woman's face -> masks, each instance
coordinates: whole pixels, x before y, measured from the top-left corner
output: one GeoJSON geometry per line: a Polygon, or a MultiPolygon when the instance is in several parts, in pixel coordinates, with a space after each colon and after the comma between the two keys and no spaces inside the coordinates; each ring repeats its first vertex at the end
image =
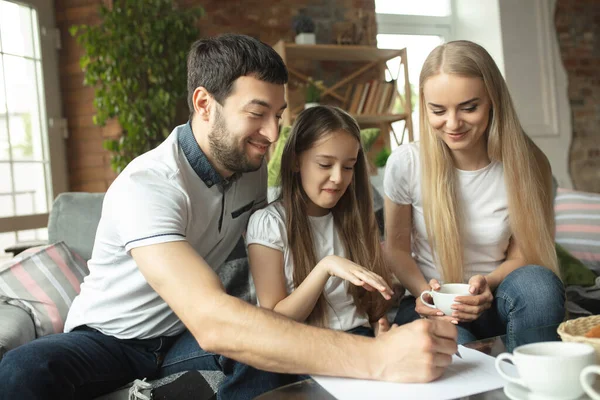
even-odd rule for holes
{"type": "Polygon", "coordinates": [[[491,104],[482,79],[477,77],[467,77],[441,73],[427,79],[423,87],[424,100],[426,105],[428,121],[435,130],[439,138],[454,152],[465,152],[486,150],[486,131],[489,124],[491,104]]]}
{"type": "Polygon", "coordinates": [[[320,216],[325,215],[335,206],[347,189],[351,182],[354,174],[354,167],[356,163],[360,147],[360,143],[347,132],[340,130],[327,135],[317,142],[309,149],[301,153],[299,157],[299,169],[302,186],[308,198],[307,213],[312,216],[320,216]]]}

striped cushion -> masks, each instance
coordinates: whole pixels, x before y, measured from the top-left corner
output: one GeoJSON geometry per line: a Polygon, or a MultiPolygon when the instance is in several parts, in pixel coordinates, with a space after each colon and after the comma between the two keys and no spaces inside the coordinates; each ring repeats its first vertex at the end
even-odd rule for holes
{"type": "Polygon", "coordinates": [[[591,269],[600,275],[600,194],[581,192],[559,188],[555,199],[556,231],[556,242],[591,269]]]}
{"type": "Polygon", "coordinates": [[[75,253],[70,250],[64,242],[39,247],[20,254],[9,263],[3,265],[0,270],[0,299],[28,311],[33,317],[37,337],[63,332],[64,322],[73,299],[80,291],[80,284],[89,272],[85,261],[75,253]]]}

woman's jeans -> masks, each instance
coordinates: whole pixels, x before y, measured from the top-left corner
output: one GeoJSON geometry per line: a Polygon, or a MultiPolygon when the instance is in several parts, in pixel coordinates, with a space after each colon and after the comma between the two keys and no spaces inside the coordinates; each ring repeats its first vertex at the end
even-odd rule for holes
{"type": "MultiPolygon", "coordinates": [[[[91,399],[114,390],[136,379],[162,377],[178,372],[194,370],[222,371],[226,376],[217,393],[217,399],[251,399],[263,393],[308,377],[303,376],[266,372],[228,358],[202,350],[188,330],[176,337],[165,337],[143,340],[124,340],[105,335],[89,327],[81,327],[72,332],[42,337],[6,353],[0,364],[0,400],[81,399],[91,399]]],[[[364,326],[348,332],[371,337],[373,332],[364,326]]],[[[213,398],[211,393],[203,395],[197,392],[198,400],[213,398]]]]}
{"type": "MultiPolygon", "coordinates": [[[[560,324],[565,316],[565,289],[559,278],[547,268],[535,265],[529,265],[517,269],[509,274],[501,283],[493,294],[494,298],[491,308],[486,310],[476,321],[458,324],[458,343],[462,344],[494,336],[506,335],[506,347],[511,351],[517,346],[533,341],[553,340],[551,337],[532,337],[531,328],[560,324]]],[[[402,300],[394,321],[398,325],[405,324],[421,318],[415,310],[415,297],[409,296],[402,300]]]]}

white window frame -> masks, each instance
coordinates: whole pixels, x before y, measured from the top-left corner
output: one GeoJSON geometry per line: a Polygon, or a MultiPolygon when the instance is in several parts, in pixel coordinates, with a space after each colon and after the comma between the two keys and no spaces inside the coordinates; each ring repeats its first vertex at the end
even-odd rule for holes
{"type": "Polygon", "coordinates": [[[453,16],[429,16],[411,15],[383,14],[377,13],[376,18],[378,30],[377,34],[393,34],[416,35],[427,35],[442,36],[445,40],[449,40],[452,36],[453,16]]]}
{"type": "Polygon", "coordinates": [[[48,213],[15,216],[11,217],[0,218],[0,233],[15,232],[43,228],[47,226],[49,212],[54,198],[59,194],[68,190],[68,179],[65,143],[66,133],[66,128],[62,114],[62,103],[60,93],[58,62],[59,34],[56,28],[54,1],[40,0],[8,0],[8,1],[34,8],[37,12],[39,37],[42,66],[44,101],[40,106],[45,106],[45,110],[40,110],[41,116],[45,116],[47,148],[50,172],[47,176],[46,186],[48,201],[48,213]]]}

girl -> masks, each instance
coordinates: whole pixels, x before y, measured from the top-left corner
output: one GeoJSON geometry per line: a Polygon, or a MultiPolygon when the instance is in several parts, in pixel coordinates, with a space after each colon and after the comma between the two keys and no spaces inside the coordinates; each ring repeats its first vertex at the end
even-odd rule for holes
{"type": "Polygon", "coordinates": [[[466,41],[457,41],[438,46],[426,59],[419,79],[421,142],[400,146],[388,160],[384,181],[385,203],[386,258],[397,277],[412,295],[402,301],[394,322],[402,324],[424,316],[445,318],[459,325],[459,343],[507,333],[510,347],[515,345],[516,335],[532,327],[561,323],[564,317],[564,288],[559,278],[553,236],[552,177],[548,160],[521,127],[504,79],[490,55],[479,45],[466,41]],[[427,307],[417,298],[425,290],[438,290],[441,282],[468,282],[472,296],[458,297],[452,316],[442,317],[439,311],[427,307]]]}
{"type": "MultiPolygon", "coordinates": [[[[318,106],[304,111],[298,116],[284,149],[281,164],[281,194],[278,200],[261,210],[255,212],[250,219],[247,234],[249,261],[260,306],[271,309],[294,320],[368,336],[374,336],[370,324],[384,316],[391,294],[389,273],[383,258],[372,202],[372,196],[365,155],[361,145],[359,127],[351,116],[336,107],[318,106]]],[[[385,318],[380,320],[383,330],[390,329],[385,318]]]]}

